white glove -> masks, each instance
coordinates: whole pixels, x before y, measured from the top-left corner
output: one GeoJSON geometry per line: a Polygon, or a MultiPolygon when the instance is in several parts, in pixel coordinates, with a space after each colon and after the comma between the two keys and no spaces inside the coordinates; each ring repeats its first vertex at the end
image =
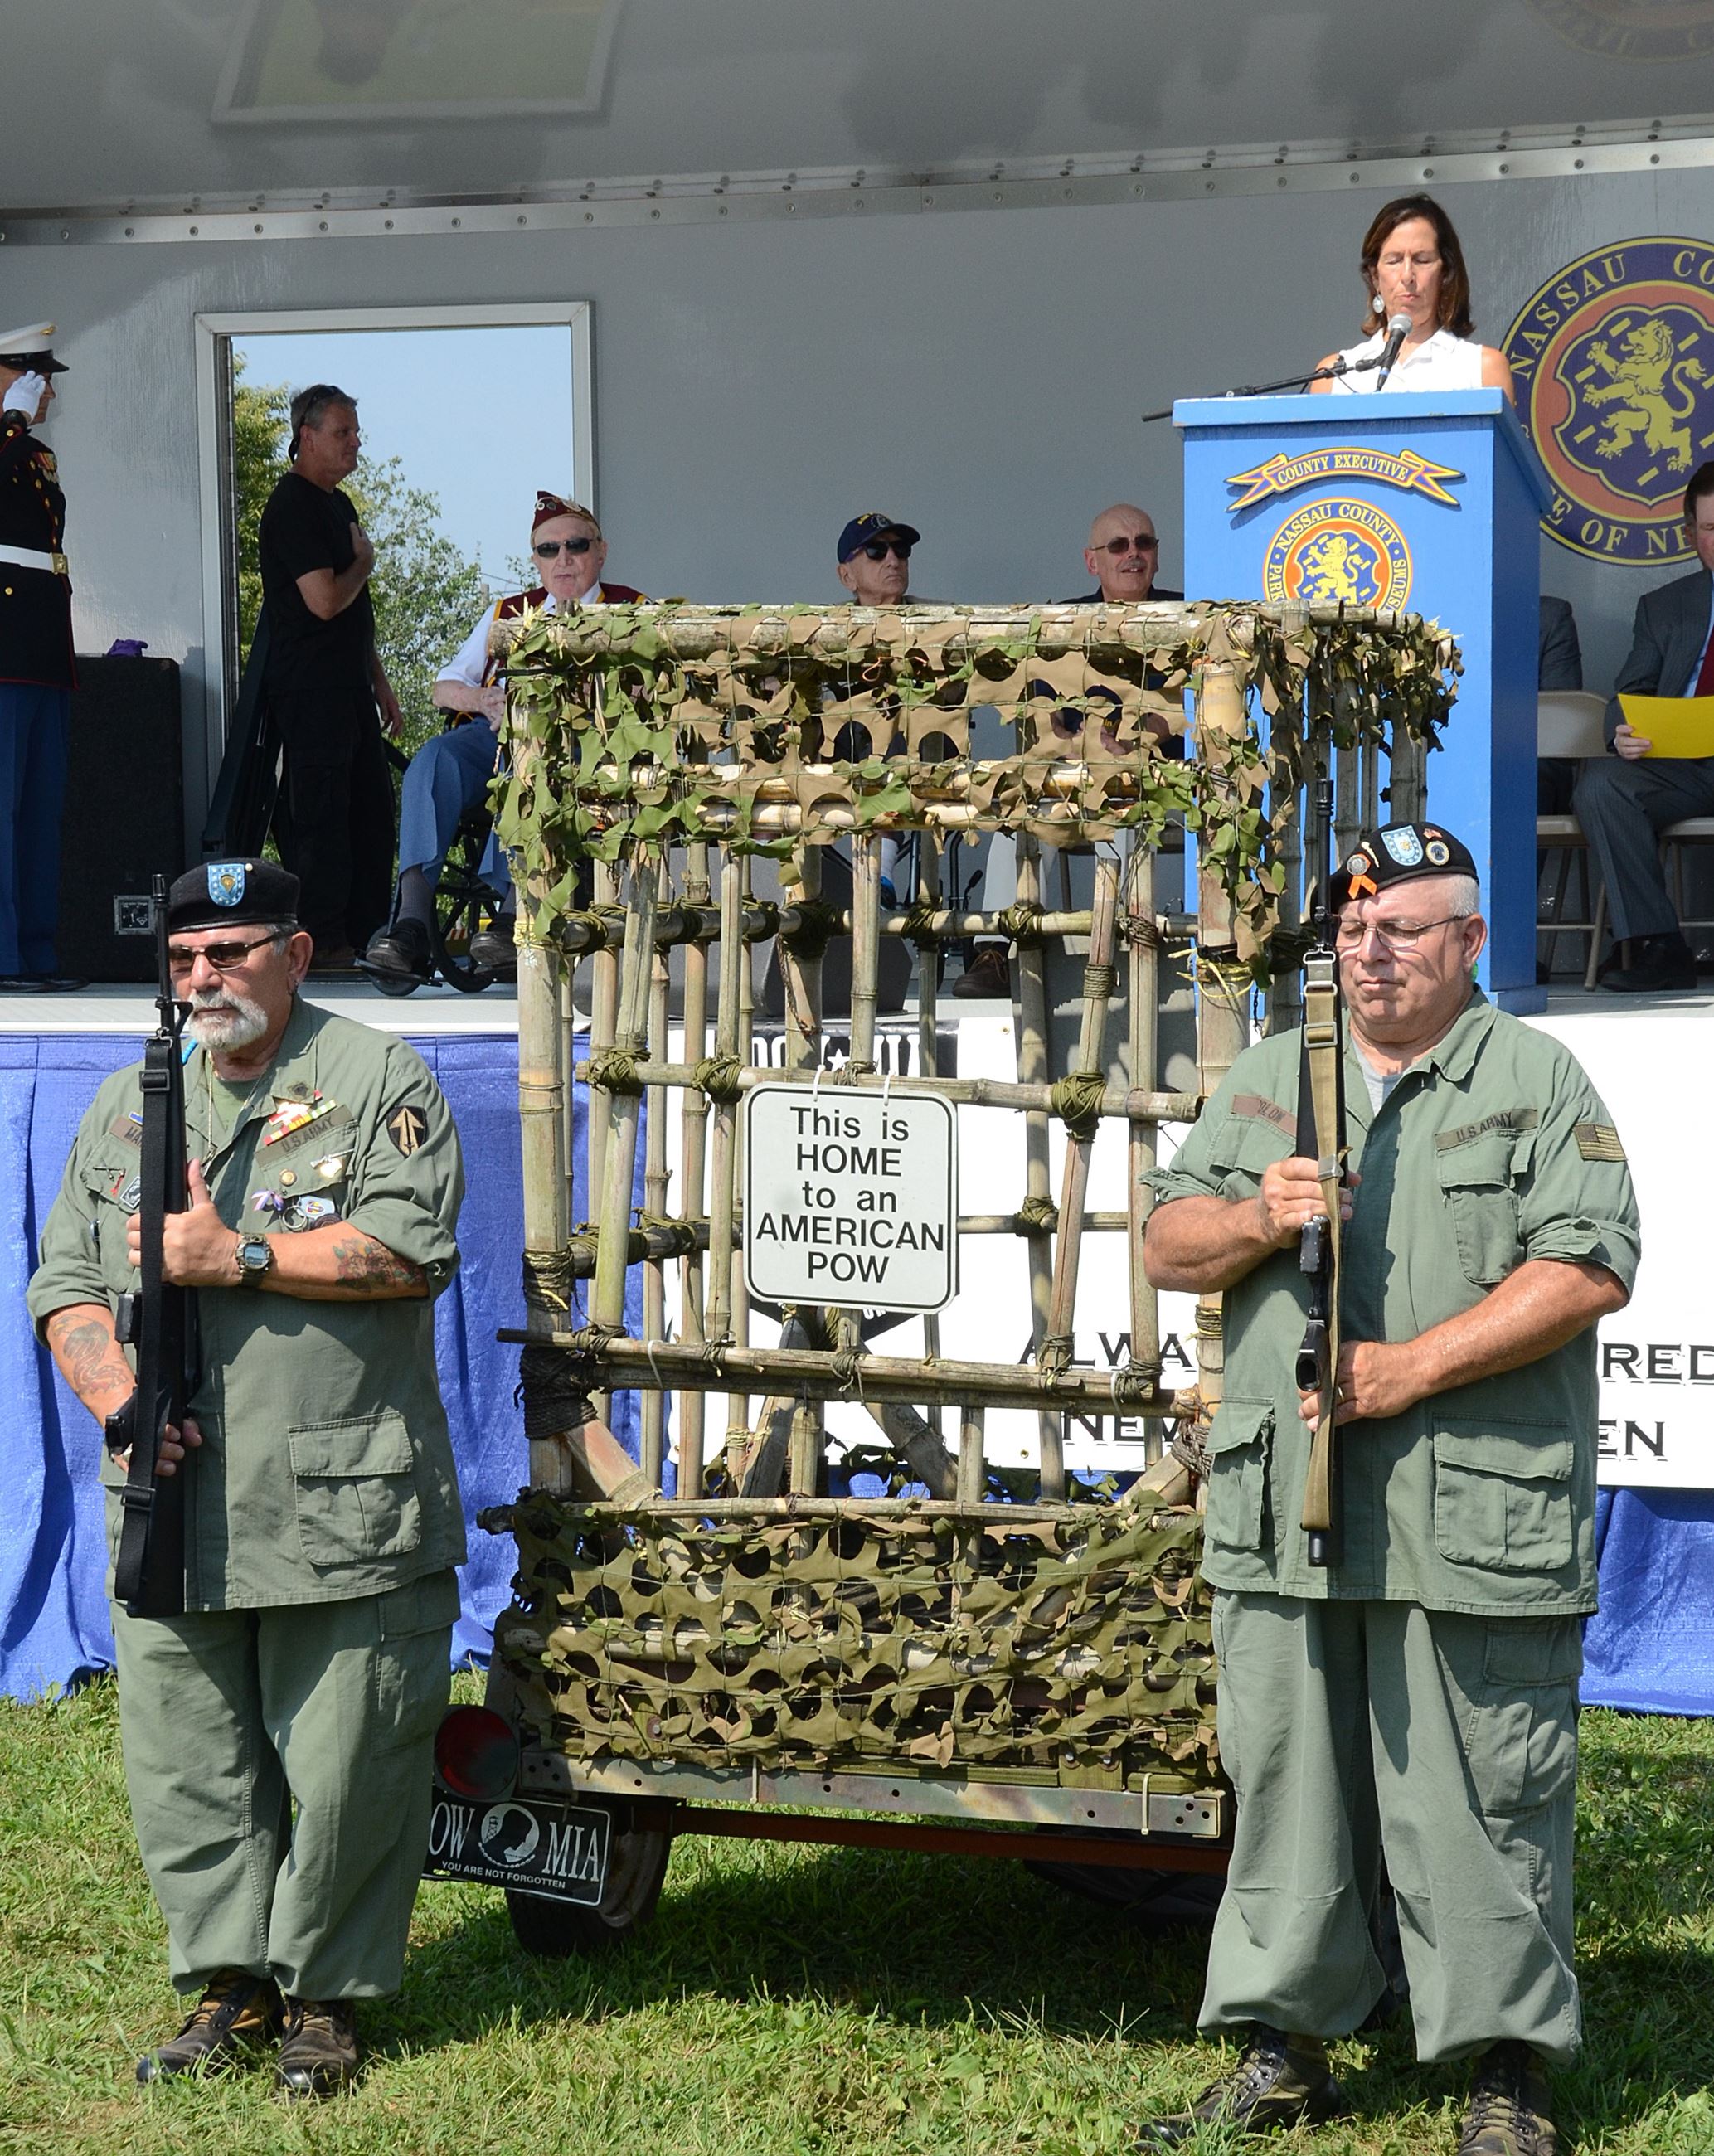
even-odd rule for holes
{"type": "Polygon", "coordinates": [[[44,377],[33,372],[28,372],[17,377],[7,388],[3,399],[0,399],[0,410],[21,412],[31,423],[34,420],[48,385],[44,377]]]}

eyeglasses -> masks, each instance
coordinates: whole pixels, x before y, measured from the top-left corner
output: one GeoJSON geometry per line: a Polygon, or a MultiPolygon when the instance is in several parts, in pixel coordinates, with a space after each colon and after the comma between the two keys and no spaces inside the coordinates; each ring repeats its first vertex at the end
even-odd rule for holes
{"type": "Polygon", "coordinates": [[[572,556],[580,556],[589,552],[593,542],[588,536],[564,540],[541,542],[533,546],[532,552],[545,561],[555,559],[562,550],[572,556]]]}
{"type": "Polygon", "coordinates": [[[909,562],[912,550],[911,543],[896,540],[885,540],[865,544],[861,551],[870,562],[878,563],[892,556],[902,561],[909,562]]]}
{"type": "Polygon", "coordinates": [[[169,947],[167,956],[169,969],[173,973],[185,974],[192,970],[198,959],[206,961],[217,973],[223,973],[239,966],[248,956],[264,944],[274,942],[280,932],[271,928],[268,932],[247,942],[228,942],[214,943],[194,951],[185,947],[169,947]]]}
{"type": "Polygon", "coordinates": [[[1122,556],[1133,549],[1140,554],[1156,551],[1159,545],[1158,538],[1152,535],[1121,535],[1105,542],[1100,550],[1116,557],[1122,556]]]}
{"type": "Polygon", "coordinates": [[[1469,916],[1451,916],[1425,922],[1360,922],[1347,919],[1340,921],[1335,935],[1336,947],[1342,952],[1356,952],[1368,934],[1388,947],[1400,951],[1414,949],[1425,935],[1436,927],[1467,919],[1469,916]]]}

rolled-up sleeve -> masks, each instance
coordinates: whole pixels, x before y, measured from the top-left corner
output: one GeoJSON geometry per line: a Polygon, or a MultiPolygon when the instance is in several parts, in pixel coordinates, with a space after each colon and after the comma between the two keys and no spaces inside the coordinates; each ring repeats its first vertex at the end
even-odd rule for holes
{"type": "Polygon", "coordinates": [[[38,1337],[44,1336],[47,1320],[58,1310],[81,1303],[110,1305],[99,1240],[97,1206],[85,1167],[85,1135],[92,1122],[100,1128],[102,1101],[87,1116],[68,1160],[60,1186],[41,1233],[38,1265],[26,1290],[26,1304],[38,1337]]]}
{"type": "Polygon", "coordinates": [[[1629,1292],[1634,1284],[1640,1252],[1640,1216],[1621,1137],[1604,1103],[1588,1084],[1572,1082],[1558,1088],[1535,1134],[1529,1172],[1519,1193],[1520,1229],[1526,1259],[1573,1263],[1593,1262],[1610,1270],[1629,1292]]]}
{"type": "Polygon", "coordinates": [[[459,1260],[455,1234],[464,1188],[460,1143],[452,1115],[442,1092],[420,1058],[403,1041],[391,1044],[377,1122],[358,1167],[356,1193],[345,1218],[403,1260],[422,1267],[435,1295],[450,1282],[459,1260]]]}

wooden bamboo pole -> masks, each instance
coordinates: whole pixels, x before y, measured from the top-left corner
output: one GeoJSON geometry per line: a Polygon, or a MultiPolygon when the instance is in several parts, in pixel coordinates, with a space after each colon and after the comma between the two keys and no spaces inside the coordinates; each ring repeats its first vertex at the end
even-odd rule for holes
{"type": "MultiPolygon", "coordinates": [[[[640,1095],[633,1084],[603,1080],[600,1063],[591,1074],[591,1126],[603,1122],[607,1134],[598,1219],[602,1229],[592,1305],[592,1320],[599,1326],[617,1328],[624,1324],[627,1235],[632,1209],[640,1095]]],[[[658,898],[660,863],[657,850],[639,847],[631,864],[629,911],[634,927],[626,941],[613,1057],[643,1058],[647,1053],[647,1001],[654,957],[652,924],[658,898]]]]}
{"type": "MultiPolygon", "coordinates": [[[[910,1082],[956,1104],[1052,1113],[1052,1087],[1046,1084],[1029,1085],[1000,1080],[944,1078],[927,1074],[910,1082]]],[[[1115,1085],[1101,1095],[1097,1112],[1108,1118],[1182,1122],[1195,1116],[1200,1096],[1194,1093],[1146,1091],[1115,1085]]],[[[811,1086],[819,1075],[808,1067],[793,1071],[771,1068],[741,1070],[735,1081],[742,1093],[760,1085],[811,1086]]],[[[685,1088],[697,1084],[693,1066],[665,1065],[649,1071],[649,1083],[685,1088]]],[[[842,1088],[877,1094],[890,1081],[883,1075],[873,1073],[847,1078],[841,1073],[839,1081],[842,1088]]],[[[576,1075],[587,1079],[592,1065],[586,1062],[577,1066],[576,1075]]],[[[822,1073],[821,1083],[831,1082],[822,1073]]]]}
{"type": "MultiPolygon", "coordinates": [[[[741,1065],[750,1068],[753,1052],[752,1034],[756,999],[756,948],[746,942],[740,951],[737,972],[739,983],[736,1052],[741,1065]]],[[[741,1346],[750,1339],[750,1309],[747,1284],[742,1265],[733,1260],[730,1288],[731,1336],[741,1346]]],[[[727,1443],[743,1437],[749,1425],[748,1397],[740,1391],[727,1396],[727,1443]]],[[[753,896],[753,860],[747,853],[742,857],[741,901],[747,909],[753,896]]],[[[743,1174],[743,1130],[742,1122],[737,1124],[734,1157],[735,1183],[743,1174]]]]}
{"type": "MultiPolygon", "coordinates": [[[[1041,945],[1030,938],[1018,946],[1019,1018],[1016,1047],[1019,1081],[1035,1089],[1042,1105],[1024,1110],[1026,1204],[1040,1214],[1049,1204],[1049,1018],[1044,953],[1041,945]]],[[[1029,1239],[1028,1252],[1031,1307],[1031,1353],[1038,1358],[1049,1330],[1053,1271],[1052,1244],[1046,1227],[1029,1239]]],[[[1018,847],[1017,890],[1019,906],[1039,906],[1041,896],[1040,850],[1034,839],[1022,835],[1014,841],[1018,847]]],[[[1044,1412],[1038,1419],[1038,1447],[1044,1487],[1058,1462],[1058,1478],[1063,1486],[1062,1426],[1058,1415],[1044,1412]]]]}
{"type": "MultiPolygon", "coordinates": [[[[919,947],[917,973],[918,1014],[918,1075],[931,1080],[937,1075],[938,1038],[937,1012],[940,944],[927,942],[919,947]]],[[[925,829],[919,835],[917,850],[919,907],[936,909],[940,896],[940,839],[925,829]]],[[[937,1360],[941,1353],[941,1328],[938,1313],[929,1313],[922,1320],[925,1356],[937,1360]]],[[[943,1436],[939,1406],[931,1411],[931,1419],[937,1441],[943,1436]]]]}
{"type": "MultiPolygon", "coordinates": [[[[706,1200],[709,1102],[700,1086],[686,1091],[681,1116],[681,1209],[687,1216],[701,1215],[706,1200]]],[[[685,1060],[694,1069],[707,1054],[708,948],[700,938],[687,944],[685,955],[683,1024],[685,1060]]],[[[677,1484],[681,1494],[696,1495],[703,1485],[706,1398],[697,1392],[680,1395],[677,1484]]],[[[682,1256],[680,1262],[680,1322],[681,1337],[689,1343],[704,1339],[704,1266],[700,1248],[682,1256]]],[[[688,847],[683,896],[687,905],[703,911],[710,906],[709,847],[698,840],[688,847]]]]}
{"type": "MultiPolygon", "coordinates": [[[[1082,1220],[1093,1138],[1068,1132],[1063,1167],[1048,1329],[1042,1352],[1069,1361],[1075,1354],[1075,1311],[1080,1253],[1082,1220]]],[[[1085,968],[1076,1074],[1101,1075],[1105,1029],[1112,985],[1118,865],[1109,857],[1096,862],[1091,940],[1085,968]]],[[[1055,1501],[1065,1495],[1065,1470],[1062,1442],[1051,1453],[1044,1448],[1041,1487],[1043,1497],[1055,1501]]]]}
{"type": "MultiPolygon", "coordinates": [[[[668,1088],[650,1084],[644,1093],[644,1211],[654,1219],[665,1217],[668,1201],[668,1088]]],[[[642,1396],[639,1466],[654,1487],[663,1486],[667,1399],[652,1388],[642,1396]]],[[[667,951],[656,941],[651,951],[647,1049],[664,1056],[668,1039],[670,983],[667,951]]],[[[645,1257],[643,1271],[643,1337],[652,1342],[665,1335],[665,1262],[661,1258],[645,1257]]],[[[670,865],[663,860],[663,882],[670,875],[670,865]]]]}
{"type": "MultiPolygon", "coordinates": [[[[1159,963],[1154,924],[1154,855],[1139,845],[1132,845],[1125,866],[1124,906],[1127,931],[1127,1076],[1133,1091],[1153,1091],[1158,1075],[1159,963]]],[[[1157,1163],[1153,1125],[1142,1117],[1127,1119],[1126,1210],[1131,1367],[1160,1370],[1158,1295],[1148,1281],[1142,1261],[1142,1239],[1152,1200],[1143,1178],[1157,1163]]],[[[1158,1454],[1158,1426],[1145,1435],[1145,1462],[1158,1454]]],[[[1085,1214],[1083,1231],[1089,1232],[1090,1219],[1085,1214]]]]}
{"type": "Polygon", "coordinates": [[[849,1064],[854,1076],[874,1070],[880,942],[880,838],[866,833],[852,841],[853,906],[852,910],[852,966],[850,1001],[851,1041],[849,1064]]]}
{"type": "MultiPolygon", "coordinates": [[[[616,949],[604,949],[596,953],[591,966],[591,1019],[588,1039],[592,1057],[613,1046],[618,999],[619,957],[616,949]]],[[[607,1132],[604,1120],[595,1116],[592,1102],[587,1118],[587,1201],[592,1219],[596,1214],[597,1194],[603,1188],[607,1132]]],[[[615,904],[618,888],[617,870],[612,863],[596,862],[593,875],[593,902],[598,906],[615,904]]]]}

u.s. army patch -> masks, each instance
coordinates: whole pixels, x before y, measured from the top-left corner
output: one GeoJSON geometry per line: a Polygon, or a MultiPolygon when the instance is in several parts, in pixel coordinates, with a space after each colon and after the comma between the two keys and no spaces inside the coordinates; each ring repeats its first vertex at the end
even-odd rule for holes
{"type": "Polygon", "coordinates": [[[1590,1122],[1578,1124],[1575,1128],[1575,1137],[1580,1154],[1585,1161],[1624,1163],[1626,1158],[1617,1129],[1608,1124],[1590,1122]]]}
{"type": "Polygon", "coordinates": [[[397,1149],[403,1155],[411,1155],[424,1143],[428,1134],[428,1119],[421,1109],[408,1102],[402,1105],[387,1117],[386,1126],[397,1149]]]}

